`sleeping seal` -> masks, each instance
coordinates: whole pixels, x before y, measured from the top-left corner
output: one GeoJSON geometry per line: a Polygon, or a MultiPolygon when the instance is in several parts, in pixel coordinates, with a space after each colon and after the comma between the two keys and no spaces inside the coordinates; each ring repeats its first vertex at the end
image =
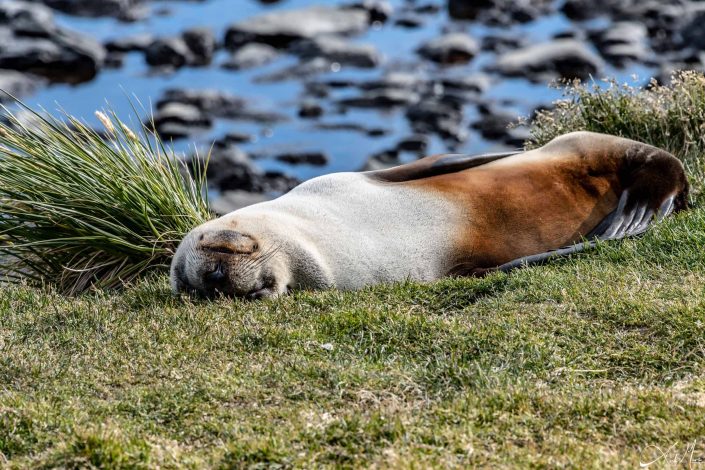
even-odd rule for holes
{"type": "Polygon", "coordinates": [[[450,275],[477,275],[493,270],[506,270],[578,251],[600,239],[607,240],[642,234],[652,222],[686,207],[688,184],[681,162],[667,152],[639,142],[601,134],[578,132],[559,137],[541,148],[526,152],[472,156],[460,155],[438,155],[386,170],[357,173],[336,173],[309,180],[275,200],[246,207],[194,228],[182,241],[171,264],[171,282],[174,292],[186,291],[208,296],[216,293],[253,298],[277,296],[293,289],[358,289],[368,285],[405,280],[430,281],[450,275]]]}

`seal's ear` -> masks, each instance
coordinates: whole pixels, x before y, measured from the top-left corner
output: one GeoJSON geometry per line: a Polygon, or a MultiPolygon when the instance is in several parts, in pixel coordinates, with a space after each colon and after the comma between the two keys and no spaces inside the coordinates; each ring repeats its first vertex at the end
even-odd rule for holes
{"type": "Polygon", "coordinates": [[[239,232],[231,230],[215,230],[201,233],[198,237],[198,247],[203,250],[228,254],[251,254],[258,249],[258,243],[252,238],[239,232]]]}
{"type": "Polygon", "coordinates": [[[364,174],[372,179],[383,182],[402,182],[415,180],[440,175],[458,172],[488,163],[520,153],[522,151],[516,151],[512,152],[476,155],[456,154],[445,154],[430,156],[411,163],[383,170],[365,172],[364,174]]]}

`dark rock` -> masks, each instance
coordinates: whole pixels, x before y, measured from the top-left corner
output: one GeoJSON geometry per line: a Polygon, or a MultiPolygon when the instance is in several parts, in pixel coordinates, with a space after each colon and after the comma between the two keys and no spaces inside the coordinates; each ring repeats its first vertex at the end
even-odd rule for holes
{"type": "Polygon", "coordinates": [[[317,166],[325,166],[329,161],[328,156],[321,152],[290,152],[275,156],[276,160],[295,165],[301,164],[305,164],[317,166]]]}
{"type": "Polygon", "coordinates": [[[496,0],[448,0],[448,11],[450,16],[455,19],[473,20],[477,18],[481,12],[495,8],[496,0]]]}
{"type": "Polygon", "coordinates": [[[216,215],[220,216],[260,202],[265,202],[274,198],[274,196],[261,193],[257,193],[239,190],[229,190],[223,192],[219,197],[210,203],[210,208],[216,215]]]}
{"type": "Polygon", "coordinates": [[[446,90],[454,90],[481,94],[487,91],[491,84],[491,80],[489,76],[482,74],[476,74],[472,75],[452,76],[441,77],[439,81],[446,90]]]}
{"type": "Polygon", "coordinates": [[[442,9],[441,5],[434,3],[426,3],[424,4],[420,4],[411,6],[411,10],[416,13],[423,14],[435,14],[441,11],[442,9]]]}
{"type": "Polygon", "coordinates": [[[332,63],[328,60],[320,57],[318,57],[290,66],[285,67],[280,70],[256,78],[255,82],[261,83],[285,81],[311,77],[320,74],[339,70],[340,65],[332,63]]]}
{"type": "Polygon", "coordinates": [[[303,9],[272,12],[246,20],[230,26],[226,34],[225,43],[227,47],[235,49],[248,42],[259,42],[269,44],[275,47],[284,48],[297,40],[310,39],[322,35],[346,35],[360,33],[368,28],[370,18],[367,11],[354,8],[350,9],[324,6],[315,6],[303,9]]]}
{"type": "Polygon", "coordinates": [[[406,116],[415,132],[424,134],[431,133],[435,133],[439,135],[443,138],[458,142],[464,142],[467,138],[467,132],[462,124],[463,122],[463,116],[462,105],[437,99],[426,99],[406,109],[406,116]]]}
{"type": "Polygon", "coordinates": [[[153,67],[168,66],[177,68],[182,67],[192,62],[193,58],[191,51],[182,37],[172,37],[170,38],[161,38],[156,40],[149,46],[145,52],[145,59],[148,64],[153,67]]]}
{"type": "Polygon", "coordinates": [[[387,135],[391,132],[383,128],[371,127],[366,127],[366,126],[354,123],[320,123],[315,126],[317,129],[329,131],[343,131],[358,132],[366,135],[370,137],[379,137],[387,135]]]}
{"type": "Polygon", "coordinates": [[[385,108],[408,105],[415,102],[419,99],[419,95],[404,89],[379,89],[365,92],[361,96],[342,99],[338,102],[343,106],[365,108],[385,108]]]}
{"type": "Polygon", "coordinates": [[[13,95],[14,97],[21,98],[33,93],[45,81],[41,78],[31,75],[11,70],[0,70],[0,90],[4,91],[0,93],[0,103],[10,102],[14,101],[6,93],[13,95]]]}
{"type": "Polygon", "coordinates": [[[165,139],[176,139],[183,138],[198,132],[206,130],[212,126],[213,122],[211,118],[194,105],[172,102],[159,107],[153,118],[155,130],[165,139]]]}
{"type": "Polygon", "coordinates": [[[395,25],[406,28],[413,29],[422,27],[424,24],[424,20],[417,15],[413,14],[405,14],[398,17],[395,21],[395,25]]]}
{"type": "Polygon", "coordinates": [[[425,152],[428,148],[429,144],[429,140],[427,136],[419,134],[408,137],[402,140],[398,143],[396,147],[398,151],[402,151],[415,152],[421,154],[425,152]]]}
{"type": "Polygon", "coordinates": [[[490,50],[496,52],[504,52],[522,47],[525,43],[525,42],[522,38],[509,36],[489,35],[482,38],[482,50],[485,51],[490,50]]]}
{"type": "Polygon", "coordinates": [[[137,51],[145,51],[154,41],[154,37],[148,33],[145,33],[111,40],[105,44],[106,49],[111,52],[121,52],[123,53],[137,51]]]}
{"type": "Polygon", "coordinates": [[[424,57],[433,61],[443,64],[459,64],[468,62],[479,52],[479,47],[476,41],[471,37],[463,33],[452,33],[429,41],[421,45],[417,52],[424,57]]]}
{"type": "Polygon", "coordinates": [[[313,102],[305,102],[301,104],[298,113],[298,115],[303,118],[317,118],[323,115],[323,107],[317,103],[313,102]]]}
{"type": "Polygon", "coordinates": [[[104,62],[104,67],[107,69],[118,69],[122,67],[124,63],[124,54],[116,52],[111,52],[106,55],[104,62]]]}
{"type": "Polygon", "coordinates": [[[482,105],[478,107],[482,117],[471,125],[472,128],[478,130],[483,137],[489,140],[500,141],[508,145],[516,147],[522,147],[524,142],[530,138],[529,129],[524,126],[517,127],[518,117],[515,113],[496,109],[488,105],[482,105]]]}
{"type": "Polygon", "coordinates": [[[354,44],[334,37],[324,37],[301,41],[296,43],[292,46],[291,51],[305,59],[311,59],[317,57],[321,57],[331,62],[365,68],[371,68],[377,66],[380,61],[380,57],[375,47],[371,45],[354,44]]]}
{"type": "Polygon", "coordinates": [[[278,50],[266,44],[253,43],[245,45],[234,52],[223,65],[224,68],[235,70],[240,70],[265,65],[277,59],[280,54],[278,50]]]}
{"type": "Polygon", "coordinates": [[[647,47],[648,32],[646,28],[643,24],[635,22],[617,22],[605,30],[593,34],[592,38],[602,55],[609,61],[619,66],[622,66],[629,62],[641,62],[647,59],[649,55],[647,47]]]}
{"type": "Polygon", "coordinates": [[[220,139],[215,142],[215,145],[224,148],[234,144],[249,143],[255,141],[256,137],[251,134],[233,131],[226,134],[220,139]]]}
{"type": "Polygon", "coordinates": [[[207,28],[193,28],[185,31],[182,35],[183,40],[191,53],[191,64],[200,66],[210,64],[216,49],[216,41],[212,31],[207,28]]]}
{"type": "Polygon", "coordinates": [[[91,17],[113,17],[127,21],[133,21],[143,18],[146,12],[142,5],[141,0],[38,0],[42,3],[51,8],[74,16],[91,17]]]}
{"type": "Polygon", "coordinates": [[[393,7],[387,0],[364,0],[352,4],[346,5],[345,8],[361,9],[367,12],[369,16],[369,21],[372,22],[385,23],[393,13],[393,7]]]}
{"type": "Polygon", "coordinates": [[[105,49],[98,43],[89,37],[58,27],[54,22],[52,13],[49,9],[41,5],[11,0],[5,0],[0,6],[0,68],[16,70],[40,75],[54,81],[73,83],[80,83],[93,79],[103,65],[106,53],[105,49]]]}
{"type": "Polygon", "coordinates": [[[550,42],[531,46],[507,53],[499,57],[496,68],[501,73],[508,76],[521,76],[536,80],[559,77],[570,79],[574,78],[587,79],[591,76],[598,75],[605,65],[600,57],[595,54],[583,44],[574,40],[555,40],[550,42]]]}

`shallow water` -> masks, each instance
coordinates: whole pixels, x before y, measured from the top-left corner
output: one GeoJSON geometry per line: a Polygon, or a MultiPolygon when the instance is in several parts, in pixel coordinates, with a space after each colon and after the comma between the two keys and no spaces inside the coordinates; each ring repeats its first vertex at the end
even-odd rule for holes
{"type": "MultiPolygon", "coordinates": [[[[303,81],[296,80],[274,83],[255,83],[256,78],[297,62],[288,55],[267,66],[236,72],[222,69],[218,66],[228,55],[221,50],[211,66],[204,68],[183,68],[170,75],[151,76],[142,54],[138,52],[126,55],[124,65],[119,70],[103,70],[94,81],[79,86],[55,85],[41,90],[26,101],[53,110],[60,106],[70,113],[85,118],[90,124],[98,125],[92,114],[107,102],[124,118],[141,119],[133,115],[129,99],[140,102],[147,109],[160,98],[164,90],[173,87],[204,89],[214,88],[246,98],[262,108],[287,114],[292,120],[271,126],[220,120],[210,132],[175,143],[176,148],[185,152],[193,145],[206,149],[214,139],[229,131],[253,133],[258,136],[256,141],[242,146],[246,151],[266,155],[283,150],[317,150],[326,152],[332,160],[325,168],[302,165],[293,166],[267,159],[257,160],[263,169],[279,169],[303,179],[334,171],[349,171],[361,168],[370,155],[392,147],[402,138],[412,133],[402,110],[351,110],[343,114],[329,104],[330,99],[321,102],[327,110],[320,123],[350,122],[391,130],[387,136],[375,138],[349,131],[323,131],[314,128],[315,121],[298,119],[297,113],[303,90],[303,81]]],[[[371,70],[346,68],[317,77],[358,80],[379,77],[387,70],[407,67],[432,75],[437,69],[436,65],[420,60],[413,51],[422,41],[439,36],[443,30],[464,30],[479,39],[489,34],[522,35],[533,43],[547,40],[556,33],[574,28],[572,23],[561,14],[548,15],[528,24],[514,26],[513,31],[470,23],[450,21],[444,9],[439,14],[423,15],[425,26],[418,29],[406,29],[387,23],[353,39],[356,43],[373,43],[385,57],[383,65],[371,70]]],[[[217,38],[223,38],[227,25],[267,11],[296,8],[316,4],[335,4],[319,0],[286,0],[273,5],[264,5],[251,0],[211,0],[203,2],[156,2],[154,8],[168,8],[169,16],[151,15],[149,19],[135,23],[122,23],[112,19],[87,19],[57,14],[59,24],[93,36],[101,41],[146,32],[159,36],[175,35],[190,27],[206,26],[214,30],[217,38]]],[[[543,84],[532,84],[522,79],[505,79],[494,75],[492,86],[484,97],[509,104],[504,107],[525,116],[538,106],[547,104],[561,96],[560,92],[543,84]]],[[[471,128],[468,141],[452,150],[458,152],[474,153],[501,148],[498,144],[485,140],[471,128]]],[[[478,72],[496,59],[493,53],[481,53],[466,66],[448,68],[448,73],[459,74],[478,72]]],[[[629,81],[634,73],[644,82],[653,71],[641,65],[624,70],[607,69],[606,75],[617,77],[621,81],[629,81]]],[[[428,154],[451,150],[439,139],[434,137],[428,154]]],[[[466,105],[468,125],[478,115],[475,106],[466,105]]],[[[343,89],[333,92],[333,99],[356,91],[343,89]]],[[[395,8],[403,4],[403,0],[393,0],[395,8]]]]}

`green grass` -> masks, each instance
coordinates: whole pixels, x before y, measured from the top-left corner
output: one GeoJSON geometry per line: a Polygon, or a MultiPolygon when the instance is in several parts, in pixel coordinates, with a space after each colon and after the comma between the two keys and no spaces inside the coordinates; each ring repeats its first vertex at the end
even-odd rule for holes
{"type": "MultiPolygon", "coordinates": [[[[645,114],[649,91],[597,91],[568,89],[569,100],[534,123],[535,144],[555,134],[584,129],[627,135],[664,146],[686,161],[694,189],[696,208],[664,221],[641,238],[600,245],[589,252],[543,266],[477,279],[448,279],[428,285],[408,283],[376,287],[353,293],[326,291],[257,302],[223,299],[209,302],[173,297],[163,274],[140,280],[122,292],[99,290],[68,298],[57,287],[0,286],[0,468],[412,468],[523,467],[634,468],[654,461],[652,468],[699,468],[705,459],[705,207],[700,204],[702,145],[694,125],[678,135],[669,100],[645,114]]],[[[680,103],[699,103],[683,95],[699,89],[696,75],[671,90],[680,103]]]]}
{"type": "Polygon", "coordinates": [[[301,293],[277,300],[258,302],[224,300],[203,302],[171,297],[165,277],[144,281],[124,293],[93,293],[76,299],[17,285],[0,291],[0,451],[7,467],[200,468],[378,467],[413,468],[477,465],[523,466],[630,467],[655,459],[660,448],[669,462],[705,459],[705,380],[705,257],[705,210],[697,209],[674,218],[641,239],[600,246],[596,251],[553,264],[480,279],[445,280],[431,285],[405,284],[377,287],[357,293],[301,293]]]}

